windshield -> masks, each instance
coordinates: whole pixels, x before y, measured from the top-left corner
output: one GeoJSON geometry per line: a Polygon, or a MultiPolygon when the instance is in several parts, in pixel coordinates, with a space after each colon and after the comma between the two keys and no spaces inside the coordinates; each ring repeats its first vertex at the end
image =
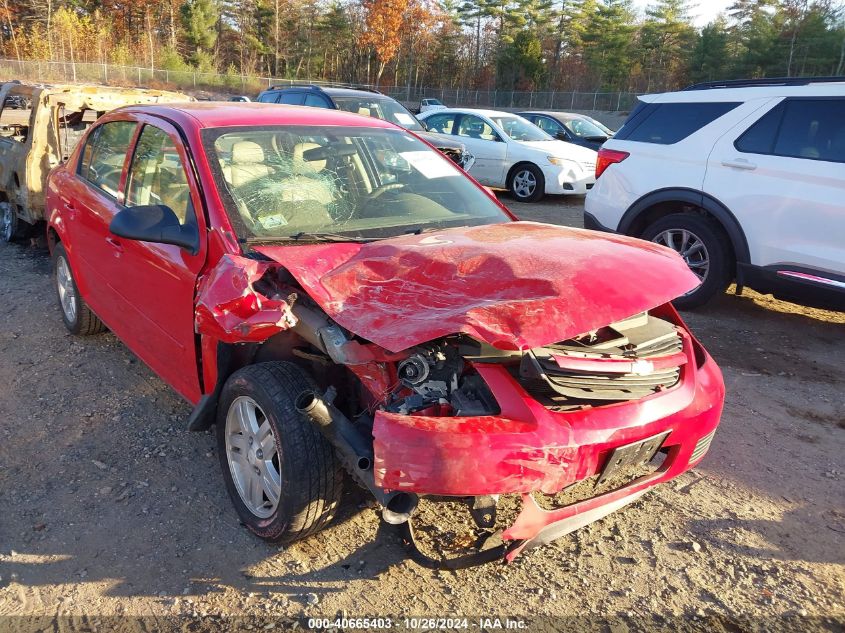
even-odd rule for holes
{"type": "Polygon", "coordinates": [[[516,141],[541,141],[554,140],[552,137],[538,127],[523,118],[515,116],[501,116],[497,117],[490,117],[493,122],[503,129],[510,138],[516,141]]]}
{"type": "Polygon", "coordinates": [[[586,119],[575,118],[566,120],[563,123],[572,133],[579,137],[583,138],[600,136],[601,137],[606,137],[607,135],[604,131],[586,119]]]}
{"type": "Polygon", "coordinates": [[[301,239],[300,234],[331,234],[332,238],[364,239],[390,237],[423,230],[497,223],[511,219],[494,201],[456,168],[452,162],[411,135],[399,130],[353,127],[270,126],[257,128],[241,127],[209,129],[203,131],[205,145],[220,193],[239,239],[301,239]]]}
{"type": "Polygon", "coordinates": [[[344,97],[333,96],[334,101],[340,110],[369,116],[390,122],[413,131],[423,131],[424,129],[417,119],[401,104],[391,99],[365,96],[344,97]]]}
{"type": "Polygon", "coordinates": [[[583,116],[601,130],[606,136],[611,137],[615,135],[615,131],[601,122],[591,117],[584,115],[583,116]]]}

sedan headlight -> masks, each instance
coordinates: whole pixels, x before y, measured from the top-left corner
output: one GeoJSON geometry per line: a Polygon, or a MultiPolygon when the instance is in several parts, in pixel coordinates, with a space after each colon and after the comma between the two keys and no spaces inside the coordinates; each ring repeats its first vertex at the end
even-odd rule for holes
{"type": "Polygon", "coordinates": [[[546,158],[550,164],[558,166],[564,166],[568,163],[572,165],[573,161],[563,158],[552,156],[547,156],[546,158]]]}

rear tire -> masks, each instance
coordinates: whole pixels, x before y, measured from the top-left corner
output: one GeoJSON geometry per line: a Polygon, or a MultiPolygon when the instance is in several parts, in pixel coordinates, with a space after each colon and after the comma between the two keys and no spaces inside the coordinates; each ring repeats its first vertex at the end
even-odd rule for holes
{"type": "Polygon", "coordinates": [[[72,272],[65,248],[59,243],[53,248],[53,273],[59,306],[65,326],[72,334],[85,336],[101,333],[107,329],[100,319],[93,313],[81,297],[72,272]]]}
{"type": "Polygon", "coordinates": [[[17,214],[15,207],[10,202],[2,202],[0,205],[0,227],[2,227],[2,237],[5,242],[11,243],[24,237],[29,227],[27,223],[21,221],[17,214]]]}
{"type": "Polygon", "coordinates": [[[545,182],[543,172],[536,166],[532,164],[520,164],[513,168],[508,180],[507,186],[511,193],[517,201],[527,203],[539,201],[545,194],[545,182]]]}
{"type": "Polygon", "coordinates": [[[343,472],[331,446],[314,426],[296,410],[296,398],[305,390],[315,390],[315,384],[304,371],[292,363],[275,361],[250,365],[235,372],[224,385],[218,406],[216,429],[219,457],[226,487],[241,521],[254,534],[267,541],[288,543],[308,536],[322,529],[334,516],[342,493],[343,472]]]}
{"type": "Polygon", "coordinates": [[[728,238],[713,222],[704,217],[690,213],[676,213],[661,218],[647,227],[641,236],[642,238],[671,248],[682,256],[692,272],[701,279],[701,284],[689,293],[671,301],[678,309],[690,309],[698,307],[710,300],[715,294],[724,292],[730,280],[730,252],[727,242],[728,238]]]}

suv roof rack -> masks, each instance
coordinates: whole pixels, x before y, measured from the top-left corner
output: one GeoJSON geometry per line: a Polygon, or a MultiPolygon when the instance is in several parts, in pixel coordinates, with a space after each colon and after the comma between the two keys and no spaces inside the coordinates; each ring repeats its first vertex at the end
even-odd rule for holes
{"type": "Polygon", "coordinates": [[[684,88],[684,91],[728,88],[772,86],[801,86],[818,83],[845,83],[845,76],[826,76],[822,77],[790,77],[772,78],[742,79],[704,82],[695,84],[684,88]]]}
{"type": "Polygon", "coordinates": [[[334,82],[319,83],[321,84],[303,83],[280,84],[269,86],[271,90],[277,89],[294,88],[308,88],[318,90],[324,88],[338,88],[351,89],[371,92],[377,94],[383,94],[378,90],[371,87],[359,85],[334,82]]]}

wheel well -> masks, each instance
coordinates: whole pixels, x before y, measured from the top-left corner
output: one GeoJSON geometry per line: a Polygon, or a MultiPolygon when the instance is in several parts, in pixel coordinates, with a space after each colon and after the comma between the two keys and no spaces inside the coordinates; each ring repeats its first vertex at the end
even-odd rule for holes
{"type": "Polygon", "coordinates": [[[48,247],[51,253],[57,244],[61,242],[61,239],[58,233],[52,226],[48,226],[47,231],[47,237],[48,247]]]}
{"type": "Polygon", "coordinates": [[[666,216],[677,213],[684,213],[695,214],[707,219],[720,233],[728,250],[732,277],[735,276],[737,258],[734,245],[726,228],[717,217],[700,206],[686,202],[670,200],[657,203],[642,211],[631,224],[627,232],[631,236],[640,237],[648,226],[666,216]]]}
{"type": "Polygon", "coordinates": [[[254,364],[272,361],[286,361],[294,363],[309,374],[322,391],[333,385],[338,389],[338,400],[336,405],[349,415],[353,412],[346,404],[355,400],[354,395],[356,380],[346,366],[330,364],[327,359],[321,359],[319,353],[302,353],[309,344],[293,331],[285,330],[262,342],[254,343],[232,344],[219,342],[217,346],[217,381],[211,392],[202,397],[189,418],[189,430],[196,431],[209,428],[216,420],[217,401],[224,385],[230,376],[240,369],[254,364]]]}
{"type": "Polygon", "coordinates": [[[534,167],[541,171],[539,167],[535,164],[529,161],[521,161],[512,166],[509,171],[505,182],[506,186],[510,188],[510,182],[516,170],[520,167],[527,166],[534,167]]]}

